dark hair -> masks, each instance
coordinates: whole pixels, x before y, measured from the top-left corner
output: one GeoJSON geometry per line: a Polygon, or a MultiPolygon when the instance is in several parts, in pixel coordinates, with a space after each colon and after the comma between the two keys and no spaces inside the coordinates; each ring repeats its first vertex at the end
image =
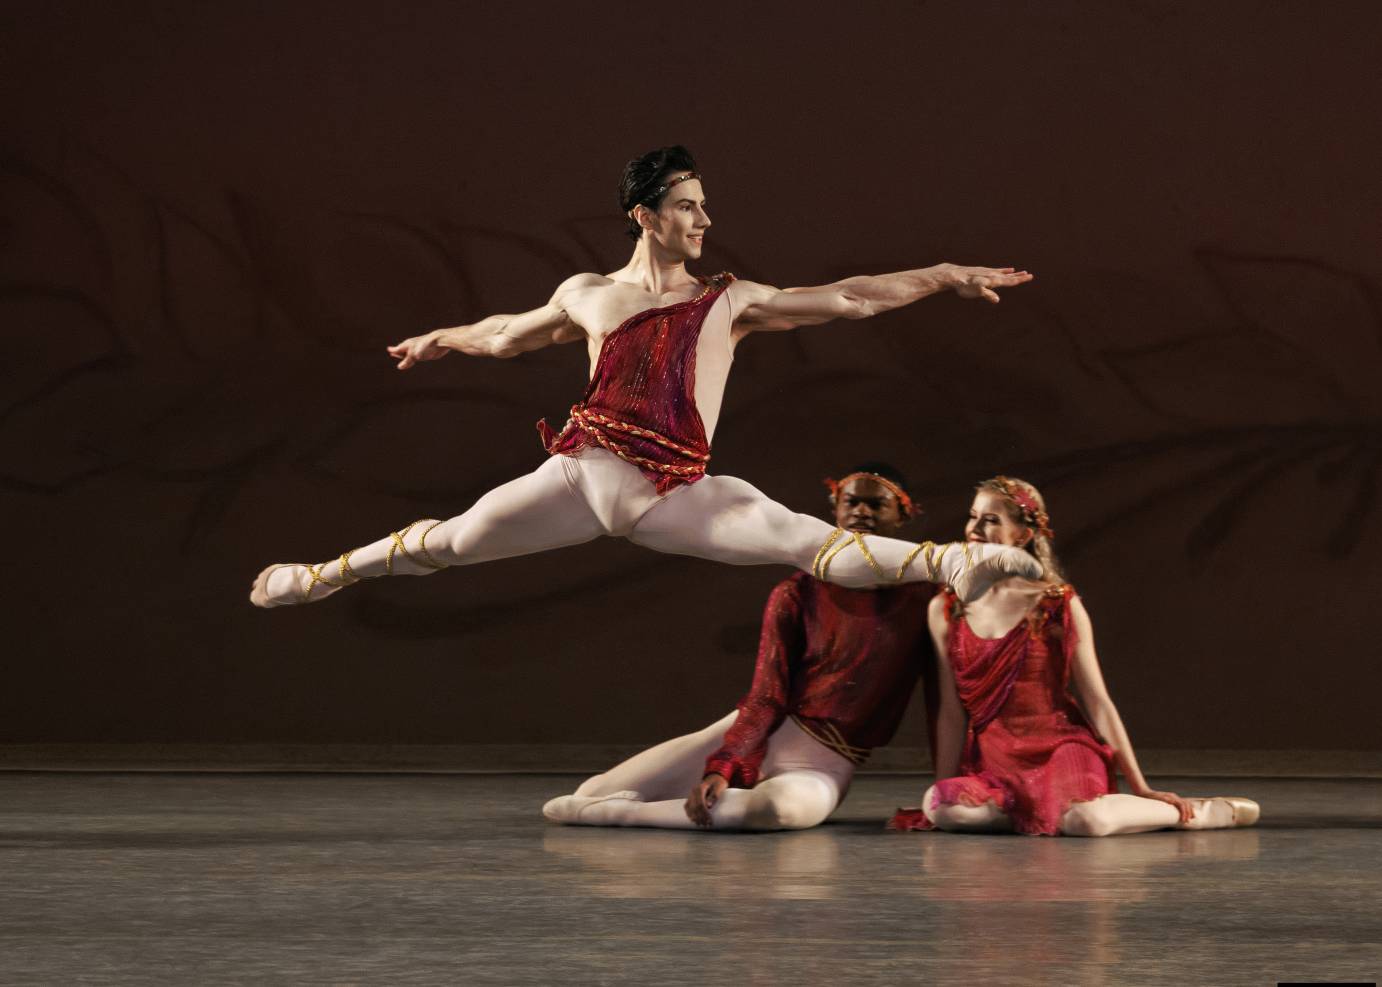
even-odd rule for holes
{"type": "Polygon", "coordinates": [[[666,193],[654,194],[668,174],[681,171],[696,171],[696,165],[691,152],[681,144],[658,148],[631,160],[625,165],[619,188],[620,210],[628,217],[627,234],[636,241],[643,233],[642,227],[628,214],[636,206],[641,204],[655,211],[660,205],[666,193]]]}

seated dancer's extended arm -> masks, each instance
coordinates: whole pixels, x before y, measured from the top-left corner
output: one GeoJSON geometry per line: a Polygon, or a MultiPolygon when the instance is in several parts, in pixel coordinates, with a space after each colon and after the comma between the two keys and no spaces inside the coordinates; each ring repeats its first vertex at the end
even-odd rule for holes
{"type": "Polygon", "coordinates": [[[493,315],[472,324],[435,330],[388,347],[389,354],[399,361],[397,369],[407,370],[417,363],[439,359],[453,350],[469,355],[508,358],[553,344],[575,341],[584,337],[584,332],[570,320],[563,304],[564,296],[570,291],[582,286],[589,276],[579,275],[564,282],[545,305],[525,313],[493,315]]]}
{"type": "Polygon", "coordinates": [[[736,326],[741,332],[786,330],[800,326],[818,324],[838,318],[861,319],[904,306],[941,291],[950,290],[965,298],[981,298],[996,304],[1000,299],[995,289],[1017,286],[1033,279],[1033,274],[1009,268],[968,267],[950,264],[942,264],[927,268],[881,275],[852,277],[827,285],[783,290],[751,282],[739,281],[734,287],[737,297],[736,326]]]}
{"type": "Polygon", "coordinates": [[[1124,725],[1107,689],[1095,650],[1092,623],[1079,597],[1072,595],[1069,603],[1076,642],[1071,661],[1070,682],[1075,696],[1097,735],[1113,749],[1116,765],[1135,795],[1157,798],[1163,793],[1154,792],[1142,773],[1124,725]]]}

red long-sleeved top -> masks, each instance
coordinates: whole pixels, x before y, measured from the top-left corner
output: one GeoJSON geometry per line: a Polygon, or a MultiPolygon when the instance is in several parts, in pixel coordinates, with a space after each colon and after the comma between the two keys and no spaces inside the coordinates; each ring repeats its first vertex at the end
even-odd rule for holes
{"type": "Polygon", "coordinates": [[[737,788],[756,785],[768,738],[788,715],[817,740],[858,764],[863,762],[872,748],[886,744],[894,736],[918,678],[924,678],[929,738],[934,746],[936,660],[927,625],[926,609],[936,587],[923,582],[872,590],[845,589],[799,572],[775,587],[765,609],[755,673],[750,691],[738,705],[739,714],[719,749],[707,760],[705,774],[720,774],[737,788]]]}

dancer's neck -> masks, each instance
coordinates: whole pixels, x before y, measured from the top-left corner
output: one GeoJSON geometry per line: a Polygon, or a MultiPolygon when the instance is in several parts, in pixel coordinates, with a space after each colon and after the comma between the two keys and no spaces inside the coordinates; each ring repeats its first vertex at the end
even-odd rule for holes
{"type": "Polygon", "coordinates": [[[637,244],[629,261],[624,267],[613,275],[615,280],[632,284],[656,296],[683,289],[696,280],[686,271],[684,259],[664,255],[651,238],[645,235],[637,244]]]}

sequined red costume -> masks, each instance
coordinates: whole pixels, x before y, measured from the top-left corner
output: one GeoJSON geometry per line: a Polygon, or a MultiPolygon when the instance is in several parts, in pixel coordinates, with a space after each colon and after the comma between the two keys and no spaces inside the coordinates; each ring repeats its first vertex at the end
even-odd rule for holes
{"type": "MultiPolygon", "coordinates": [[[[980,638],[971,630],[952,592],[946,591],[945,603],[949,634],[948,655],[959,697],[969,718],[960,776],[937,781],[935,798],[941,804],[982,805],[992,798],[1020,833],[1053,835],[1059,832],[1061,818],[1072,803],[1117,792],[1113,751],[1098,739],[1067,689],[1076,640],[1069,603],[1074,589],[1067,585],[1050,589],[1025,619],[1000,639],[980,638]]],[[[893,829],[926,829],[931,827],[920,810],[901,810],[891,822],[893,829]]]]}
{"type": "Polygon", "coordinates": [[[738,706],[738,716],[719,748],[707,759],[705,773],[721,774],[735,787],[750,788],[757,784],[768,738],[787,717],[821,743],[859,765],[872,748],[884,745],[894,736],[919,676],[924,679],[929,723],[933,721],[936,706],[934,649],[927,629],[926,609],[936,587],[921,582],[870,591],[845,589],[799,573],[777,585],[767,602],[752,687],[738,706]]]}
{"type": "Polygon", "coordinates": [[[728,272],[703,280],[704,290],[696,299],[635,314],[605,337],[584,398],[572,407],[567,425],[557,434],[543,420],[536,423],[548,453],[569,455],[586,446],[598,445],[638,467],[661,495],[703,477],[710,457],[710,447],[694,395],[696,350],[703,322],[722,292],[736,279],[728,272]]]}

